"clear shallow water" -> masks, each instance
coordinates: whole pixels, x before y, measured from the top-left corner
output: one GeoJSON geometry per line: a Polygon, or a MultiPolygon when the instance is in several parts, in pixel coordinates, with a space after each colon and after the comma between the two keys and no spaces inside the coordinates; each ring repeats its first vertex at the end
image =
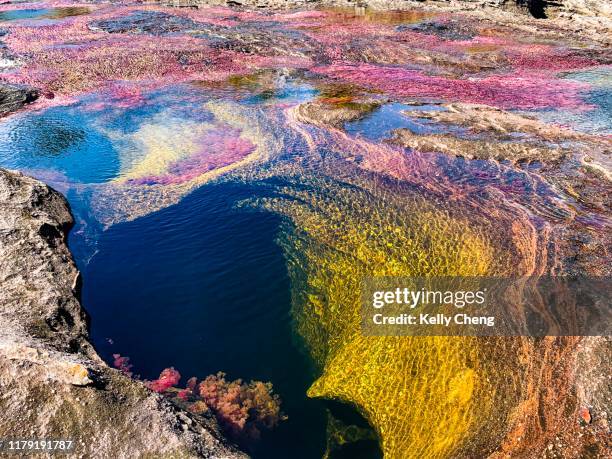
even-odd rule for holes
{"type": "Polygon", "coordinates": [[[612,66],[605,66],[589,70],[569,72],[563,76],[564,79],[591,84],[591,88],[584,92],[584,100],[591,106],[590,110],[569,111],[563,110],[546,110],[538,114],[544,121],[568,125],[581,132],[602,135],[612,135],[612,66]]]}
{"type": "Polygon", "coordinates": [[[174,160],[193,153],[193,144],[186,142],[196,129],[205,128],[196,134],[203,134],[210,125],[227,129],[227,124],[217,120],[206,104],[211,101],[237,101],[246,107],[263,105],[270,100],[291,103],[311,97],[316,91],[305,85],[286,84],[273,93],[254,94],[246,92],[213,89],[184,84],[144,92],[129,86],[81,97],[73,104],[17,114],[0,124],[0,158],[5,167],[34,171],[50,171],[68,178],[72,184],[100,184],[124,177],[149,154],[151,169],[166,167],[174,160]],[[181,153],[166,159],[172,149],[180,149],[181,153]]]}
{"type": "MultiPolygon", "coordinates": [[[[200,378],[223,370],[232,379],[271,381],[282,399],[284,411],[290,418],[273,431],[265,434],[253,451],[254,458],[319,458],[325,450],[326,405],[305,395],[316,374],[303,344],[293,331],[289,280],[282,252],[276,241],[280,219],[272,214],[235,208],[243,200],[266,197],[265,187],[251,187],[242,183],[211,184],[198,189],[171,206],[132,221],[115,224],[105,229],[91,209],[91,197],[126,175],[132,168],[155,151],[156,129],[166,136],[165,126],[197,126],[216,122],[214,114],[205,107],[210,99],[233,101],[247,107],[307,100],[317,93],[310,86],[288,83],[272,91],[260,92],[203,88],[196,85],[181,85],[141,92],[100,93],[85,96],[69,105],[19,113],[0,123],[0,166],[23,170],[51,184],[67,196],[77,223],[68,241],[83,276],[83,303],[92,320],[91,336],[97,351],[110,364],[115,353],[130,357],[134,373],[148,380],[156,379],[163,368],[172,366],[181,372],[183,384],[191,375],[200,378]]],[[[372,445],[360,443],[366,458],[372,458],[372,445]]],[[[176,138],[172,147],[180,148],[180,138],[176,138]]],[[[360,457],[358,452],[349,450],[350,457],[360,457]]]]}
{"type": "MultiPolygon", "coordinates": [[[[413,121],[403,114],[403,111],[416,108],[400,103],[390,103],[384,105],[370,114],[358,120],[352,122],[346,123],[345,128],[348,133],[360,136],[372,141],[379,141],[390,136],[391,130],[402,128],[407,128],[416,133],[421,134],[426,134],[439,132],[441,130],[433,124],[422,120],[413,121]]],[[[431,105],[421,107],[424,109],[430,110],[443,109],[431,105]]]]}
{"type": "MultiPolygon", "coordinates": [[[[326,409],[331,408],[336,416],[357,424],[356,413],[305,396],[316,374],[303,343],[294,334],[288,265],[277,242],[280,220],[275,214],[235,209],[241,201],[268,196],[265,187],[236,182],[207,184],[155,212],[148,211],[132,221],[118,222],[106,228],[92,209],[92,199],[130,177],[147,179],[144,189],[170,174],[178,184],[188,183],[184,169],[175,166],[198,154],[202,146],[191,142],[191,136],[220,128],[227,137],[243,135],[234,119],[244,110],[263,111],[271,130],[276,109],[313,99],[318,92],[310,86],[281,77],[271,89],[215,88],[186,84],[141,91],[129,86],[84,96],[72,104],[19,113],[0,123],[0,165],[32,173],[66,193],[78,223],[68,239],[84,279],[83,302],[93,321],[92,339],[101,356],[110,363],[115,353],[130,357],[135,373],[146,379],[155,379],[163,368],[172,366],[182,374],[182,381],[224,370],[230,378],[254,379],[272,382],[290,419],[266,435],[254,451],[255,458],[318,458],[326,451],[326,409]]],[[[457,185],[480,187],[491,185],[529,201],[531,194],[546,199],[550,190],[530,181],[526,173],[485,161],[464,161],[442,156],[430,159],[457,185]]],[[[407,117],[404,110],[443,110],[440,106],[387,103],[362,118],[345,124],[347,134],[376,144],[389,137],[394,129],[405,128],[420,134],[448,132],[463,136],[465,129],[407,117]]],[[[375,445],[358,442],[339,452],[337,457],[372,458],[379,454],[375,445]]],[[[216,141],[202,151],[215,157],[225,144],[216,141]]],[[[107,202],[107,210],[121,206],[120,199],[107,202]]],[[[547,211],[550,203],[529,203],[547,211]]],[[[283,146],[282,155],[300,153],[283,146]]],[[[277,137],[285,135],[282,123],[277,137]]]]}
{"type": "Polygon", "coordinates": [[[31,9],[12,10],[0,12],[0,22],[11,21],[37,19],[62,19],[67,17],[76,16],[87,14],[90,10],[84,7],[59,7],[57,8],[31,9]]]}
{"type": "Polygon", "coordinates": [[[412,132],[419,135],[434,134],[445,132],[451,132],[457,135],[463,134],[467,129],[456,127],[447,127],[425,119],[412,119],[402,112],[409,111],[438,111],[445,110],[444,106],[427,104],[414,106],[398,103],[391,102],[383,105],[369,114],[355,121],[346,123],[344,127],[347,133],[375,142],[379,142],[392,136],[392,131],[396,129],[408,129],[412,132]]]}
{"type": "Polygon", "coordinates": [[[51,108],[41,113],[29,112],[11,118],[0,125],[0,155],[5,166],[25,170],[35,169],[52,170],[59,174],[69,177],[71,182],[84,183],[99,183],[109,181],[119,174],[119,157],[116,149],[111,140],[100,131],[95,114],[84,109],[85,102],[69,106],[51,108]]]}

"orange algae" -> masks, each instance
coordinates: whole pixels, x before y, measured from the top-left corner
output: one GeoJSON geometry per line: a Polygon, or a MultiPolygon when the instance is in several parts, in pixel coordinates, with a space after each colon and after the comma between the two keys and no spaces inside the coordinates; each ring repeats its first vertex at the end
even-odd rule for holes
{"type": "MultiPolygon", "coordinates": [[[[287,254],[290,275],[293,280],[293,298],[297,329],[307,342],[321,373],[308,392],[309,396],[340,400],[355,405],[376,431],[386,458],[467,456],[491,453],[504,441],[506,429],[543,408],[535,404],[541,388],[537,380],[525,385],[554,356],[538,357],[539,347],[525,338],[489,339],[449,337],[363,337],[360,331],[360,280],[367,275],[483,275],[501,269],[503,252],[497,252],[493,247],[514,242],[493,240],[484,235],[484,222],[470,221],[429,205],[419,199],[402,198],[403,205],[389,206],[390,197],[375,199],[376,191],[356,191],[337,183],[310,182],[302,178],[299,183],[317,186],[316,191],[296,192],[286,187],[282,191],[286,198],[262,204],[288,217],[289,222],[280,241],[287,254]]],[[[559,403],[567,393],[562,389],[553,403],[559,403]]],[[[521,239],[516,239],[515,250],[520,251],[521,239]]]]}
{"type": "Polygon", "coordinates": [[[107,226],[124,221],[129,221],[176,203],[194,189],[239,169],[266,162],[278,155],[283,146],[282,140],[274,137],[258,113],[233,102],[210,101],[201,107],[214,115],[214,123],[195,123],[190,121],[160,117],[155,118],[135,132],[126,135],[120,132],[109,131],[109,137],[118,142],[137,142],[145,154],[137,158],[131,157],[128,152],[122,157],[123,171],[118,178],[98,188],[91,204],[98,220],[107,226]],[[238,154],[231,148],[222,149],[203,147],[200,141],[212,133],[214,139],[222,139],[221,146],[242,146],[238,154]],[[187,167],[186,171],[180,168],[181,161],[191,166],[196,156],[210,157],[208,162],[196,162],[196,167],[187,167]],[[235,138],[229,141],[217,135],[221,128],[230,134],[235,134],[235,138]]]}
{"type": "Polygon", "coordinates": [[[308,159],[280,165],[262,175],[280,178],[279,197],[261,200],[257,204],[285,216],[286,221],[279,241],[286,254],[293,289],[292,300],[297,332],[304,338],[320,372],[307,395],[343,401],[356,407],[376,430],[385,458],[424,457],[485,457],[502,447],[506,452],[524,451],[531,446],[541,447],[560,430],[565,414],[574,408],[571,393],[571,359],[575,338],[536,340],[525,338],[413,337],[364,337],[360,330],[360,287],[364,276],[434,276],[529,275],[545,273],[555,256],[554,222],[558,222],[544,196],[524,196],[526,208],[516,202],[515,192],[504,184],[484,198],[487,206],[472,194],[468,184],[455,181],[430,157],[350,137],[339,129],[302,117],[299,107],[290,112],[290,126],[301,133],[311,149],[308,159]],[[561,383],[554,383],[554,367],[568,378],[561,383]],[[326,144],[326,154],[320,155],[314,145],[326,144]],[[535,421],[544,412],[545,426],[535,421]],[[550,223],[533,218],[535,211],[550,223]]]}

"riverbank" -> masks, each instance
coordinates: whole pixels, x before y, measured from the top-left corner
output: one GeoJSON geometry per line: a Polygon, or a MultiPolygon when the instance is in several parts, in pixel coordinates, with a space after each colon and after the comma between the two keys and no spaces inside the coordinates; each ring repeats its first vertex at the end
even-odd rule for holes
{"type": "Polygon", "coordinates": [[[435,12],[464,13],[476,18],[495,22],[500,25],[519,26],[524,32],[539,33],[550,33],[554,28],[564,33],[578,36],[587,34],[591,39],[610,44],[612,39],[612,4],[595,0],[562,0],[555,2],[540,0],[162,0],[158,3],[168,6],[183,7],[228,6],[234,8],[265,10],[281,10],[330,8],[354,8],[362,15],[395,10],[427,10],[435,12]]]}
{"type": "Polygon", "coordinates": [[[66,235],[74,222],[66,201],[60,194],[38,181],[20,174],[0,169],[0,277],[2,284],[0,295],[0,378],[3,390],[0,405],[4,420],[0,425],[0,439],[61,439],[73,442],[72,454],[76,457],[108,457],[125,458],[139,456],[241,458],[246,457],[222,437],[214,420],[179,409],[162,396],[151,391],[141,382],[124,376],[120,371],[108,367],[89,343],[88,318],[80,303],[80,277],[66,244],[66,235]]]}

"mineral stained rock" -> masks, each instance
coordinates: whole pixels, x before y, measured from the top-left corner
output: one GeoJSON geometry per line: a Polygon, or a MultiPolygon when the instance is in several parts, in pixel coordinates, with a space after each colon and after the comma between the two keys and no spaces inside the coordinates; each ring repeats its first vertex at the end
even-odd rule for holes
{"type": "MultiPolygon", "coordinates": [[[[358,1],[352,0],[160,0],[163,5],[182,7],[200,7],[206,5],[223,5],[234,7],[256,8],[262,10],[279,10],[295,8],[334,7],[353,7],[367,15],[376,10],[381,11],[402,10],[414,8],[427,8],[440,11],[468,11],[477,16],[498,22],[500,24],[520,24],[522,29],[537,32],[540,27],[546,30],[547,24],[543,23],[542,19],[553,19],[564,23],[566,34],[583,33],[587,30],[594,37],[598,36],[605,42],[610,43],[610,27],[612,23],[612,3],[600,0],[560,0],[555,2],[542,0],[362,0],[358,1]]],[[[436,33],[447,37],[455,35],[457,37],[470,31],[444,27],[439,28],[432,23],[429,30],[438,28],[436,33]]]]}
{"type": "Polygon", "coordinates": [[[92,22],[89,26],[91,30],[97,31],[102,30],[109,33],[149,33],[155,35],[160,35],[180,31],[184,31],[197,28],[197,23],[188,19],[160,12],[152,11],[135,11],[130,14],[119,18],[92,22]]]}
{"type": "Polygon", "coordinates": [[[200,457],[233,458],[248,457],[232,446],[221,436],[214,421],[179,409],[138,382],[105,365],[88,341],[87,317],[79,302],[79,275],[65,241],[66,233],[73,222],[67,203],[61,195],[38,181],[0,168],[0,332],[0,379],[2,387],[0,406],[4,420],[0,425],[0,438],[28,439],[43,438],[73,440],[74,454],[81,457],[200,457]]]}
{"type": "Polygon", "coordinates": [[[334,104],[324,103],[315,101],[307,103],[301,104],[296,108],[295,114],[297,119],[302,122],[320,126],[327,126],[341,128],[346,122],[358,120],[377,108],[379,104],[375,102],[361,102],[334,104]]]}
{"type": "Polygon", "coordinates": [[[416,135],[407,129],[397,129],[391,142],[422,152],[439,152],[451,155],[460,156],[470,159],[494,159],[499,161],[506,160],[513,162],[521,162],[540,161],[545,163],[550,162],[557,162],[564,158],[564,151],[558,148],[551,148],[519,142],[497,143],[478,140],[459,139],[451,135],[440,134],[426,135],[416,135]]]}

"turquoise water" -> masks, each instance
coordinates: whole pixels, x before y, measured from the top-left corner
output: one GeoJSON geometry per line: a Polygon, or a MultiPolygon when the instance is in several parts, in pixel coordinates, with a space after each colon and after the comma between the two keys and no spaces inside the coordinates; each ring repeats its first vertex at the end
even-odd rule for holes
{"type": "Polygon", "coordinates": [[[0,125],[0,153],[3,163],[9,167],[24,170],[38,169],[51,170],[70,178],[70,182],[85,183],[102,183],[115,178],[119,172],[119,158],[115,147],[109,138],[98,129],[98,120],[95,113],[83,111],[86,101],[71,106],[51,108],[42,112],[28,112],[12,117],[0,125]]]}
{"type": "Polygon", "coordinates": [[[539,113],[539,117],[545,121],[569,126],[577,131],[599,135],[612,135],[612,66],[603,66],[588,70],[568,72],[562,76],[566,79],[591,84],[591,89],[583,93],[585,102],[591,106],[590,110],[573,111],[569,110],[547,110],[539,113]]]}
{"type": "Polygon", "coordinates": [[[422,105],[408,105],[400,103],[392,102],[383,105],[369,114],[357,120],[346,123],[345,128],[346,132],[355,136],[364,138],[374,142],[379,142],[387,138],[392,137],[392,131],[396,129],[408,129],[413,133],[425,135],[430,134],[435,134],[443,132],[451,132],[456,135],[463,135],[467,129],[459,127],[445,127],[430,120],[412,118],[404,112],[411,111],[441,111],[446,109],[443,106],[426,104],[422,105]]]}
{"type": "Polygon", "coordinates": [[[0,155],[2,163],[7,167],[32,171],[53,171],[64,176],[73,184],[86,184],[105,183],[121,176],[122,161],[125,168],[142,158],[145,153],[142,143],[131,136],[144,126],[167,124],[171,122],[178,124],[211,122],[214,116],[202,105],[215,97],[230,96],[225,93],[214,93],[189,85],[181,85],[135,94],[137,101],[126,104],[126,94],[101,93],[85,96],[71,105],[54,107],[41,111],[21,112],[0,123],[0,155]]]}

